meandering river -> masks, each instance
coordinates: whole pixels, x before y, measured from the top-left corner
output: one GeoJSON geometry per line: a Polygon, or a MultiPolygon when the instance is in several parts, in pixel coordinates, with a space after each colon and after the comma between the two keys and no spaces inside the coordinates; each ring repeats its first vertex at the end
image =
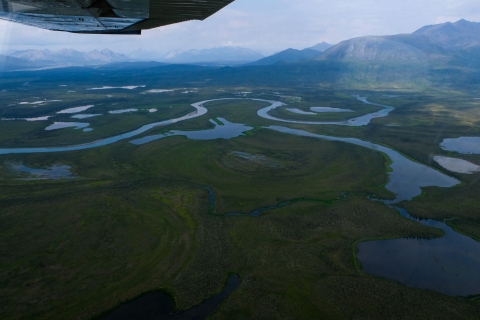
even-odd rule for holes
{"type": "MultiPolygon", "coordinates": [[[[452,295],[464,296],[480,294],[480,243],[458,233],[442,222],[429,220],[414,220],[420,223],[441,229],[447,233],[444,237],[432,240],[416,239],[398,239],[363,242],[358,245],[358,258],[365,272],[398,281],[407,285],[428,289],[452,295]]],[[[444,187],[451,187],[459,183],[459,181],[427,166],[409,159],[393,149],[356,138],[345,138],[314,134],[306,131],[273,125],[264,128],[283,133],[351,144],[386,154],[391,160],[389,178],[386,188],[396,194],[396,199],[383,202],[390,207],[400,201],[409,200],[421,194],[421,188],[429,186],[444,187]]],[[[0,154],[59,152],[79,150],[104,146],[139,135],[155,127],[169,125],[204,115],[208,112],[204,105],[209,102],[245,98],[228,98],[202,101],[191,105],[197,110],[182,117],[149,124],[130,132],[85,144],[63,147],[20,148],[0,149],[0,154]]],[[[232,123],[220,117],[223,126],[216,124],[214,129],[195,131],[172,131],[166,134],[151,136],[131,141],[135,144],[141,144],[176,135],[183,135],[190,139],[208,140],[222,138],[227,139],[239,136],[252,128],[245,125],[232,123]]],[[[363,126],[369,124],[372,119],[387,116],[394,107],[372,103],[363,97],[355,96],[359,101],[382,107],[382,110],[356,118],[337,122],[315,122],[280,119],[269,115],[269,111],[285,105],[283,102],[258,99],[251,100],[267,102],[271,105],[256,112],[261,117],[275,121],[319,125],[332,125],[363,126]]],[[[403,209],[395,208],[406,218],[413,219],[403,209]]],[[[209,193],[211,205],[213,195],[209,193]]]]}

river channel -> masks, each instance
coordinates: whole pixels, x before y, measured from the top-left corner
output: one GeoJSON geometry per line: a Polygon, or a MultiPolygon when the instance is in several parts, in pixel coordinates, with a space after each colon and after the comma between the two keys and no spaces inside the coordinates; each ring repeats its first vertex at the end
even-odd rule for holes
{"type": "MultiPolygon", "coordinates": [[[[421,239],[398,239],[369,241],[358,244],[358,259],[366,273],[391,279],[410,286],[424,288],[455,296],[480,295],[480,243],[458,233],[442,222],[429,220],[414,220],[420,223],[443,230],[445,234],[443,238],[429,240],[421,239]]],[[[394,200],[383,201],[385,205],[392,206],[402,201],[407,201],[421,194],[421,188],[431,186],[448,188],[457,185],[459,181],[423,164],[412,161],[393,149],[356,138],[343,138],[316,134],[305,131],[275,125],[263,128],[279,132],[318,139],[346,143],[370,149],[385,154],[391,159],[389,179],[385,187],[397,195],[394,200]]],[[[122,140],[131,138],[158,126],[164,126],[204,115],[207,111],[204,104],[212,101],[242,99],[242,98],[208,100],[192,104],[196,111],[182,117],[146,125],[131,132],[85,144],[65,147],[24,148],[0,149],[0,154],[31,153],[73,151],[104,146],[122,140]]],[[[242,124],[235,124],[221,118],[222,125],[218,125],[213,129],[198,131],[172,131],[166,134],[147,137],[131,141],[135,144],[141,144],[170,136],[183,135],[190,139],[208,140],[222,138],[227,139],[239,136],[253,128],[242,124]]],[[[356,95],[357,99],[365,103],[381,106],[383,110],[360,117],[338,122],[314,122],[280,119],[270,116],[268,112],[285,104],[281,102],[257,99],[251,100],[267,102],[271,105],[258,111],[258,115],[270,120],[294,123],[357,126],[367,125],[372,119],[386,116],[392,111],[393,107],[368,102],[365,98],[356,95]]],[[[406,218],[413,219],[403,209],[395,208],[406,218]]],[[[269,208],[260,208],[259,213],[269,208]]],[[[212,193],[210,193],[210,203],[212,204],[212,193]]]]}
{"type": "Polygon", "coordinates": [[[175,311],[171,298],[161,291],[154,291],[143,295],[129,302],[123,304],[100,319],[105,320],[129,320],[133,319],[150,320],[162,320],[167,319],[171,320],[190,319],[196,319],[200,320],[206,318],[213,313],[228,296],[238,288],[241,283],[241,278],[235,274],[229,276],[226,284],[220,293],[215,295],[190,309],[179,312],[175,311]]]}

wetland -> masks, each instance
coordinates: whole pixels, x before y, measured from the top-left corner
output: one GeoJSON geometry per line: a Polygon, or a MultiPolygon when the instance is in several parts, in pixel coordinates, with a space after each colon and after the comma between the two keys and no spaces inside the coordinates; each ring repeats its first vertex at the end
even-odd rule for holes
{"type": "Polygon", "coordinates": [[[467,122],[478,116],[473,93],[458,91],[444,95],[432,89],[420,92],[410,89],[377,91],[327,88],[229,85],[178,85],[169,77],[132,76],[132,81],[94,81],[87,78],[75,84],[56,76],[55,71],[41,72],[55,74],[49,81],[29,81],[27,92],[23,82],[6,81],[0,117],[25,119],[56,115],[42,121],[1,121],[0,150],[0,253],[0,314],[7,319],[95,319],[149,313],[181,318],[237,319],[252,318],[379,318],[387,314],[401,318],[476,318],[480,308],[473,296],[480,294],[477,275],[479,222],[477,212],[477,170],[453,170],[437,159],[454,158],[479,166],[480,160],[473,152],[462,154],[442,148],[445,138],[477,136],[476,128],[467,122]],[[87,133],[70,128],[46,131],[45,126],[88,117],[87,133]],[[58,113],[73,106],[95,106],[91,114],[58,113]],[[321,105],[351,112],[319,112],[308,108],[321,105]],[[305,115],[287,111],[286,107],[314,113],[305,115]],[[58,84],[68,84],[70,93],[61,93],[58,84]],[[111,109],[136,111],[109,115],[111,109]],[[42,102],[34,105],[18,105],[18,101],[42,102]],[[462,107],[444,109],[442,105],[457,105],[462,107]]]}

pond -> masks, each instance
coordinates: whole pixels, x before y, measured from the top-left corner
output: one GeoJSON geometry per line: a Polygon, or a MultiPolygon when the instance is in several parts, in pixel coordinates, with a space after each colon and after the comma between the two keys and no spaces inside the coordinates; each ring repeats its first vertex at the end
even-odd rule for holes
{"type": "Polygon", "coordinates": [[[89,123],[71,122],[54,122],[54,124],[52,124],[45,128],[47,131],[73,127],[75,129],[85,128],[89,126],[89,123]]]}
{"type": "Polygon", "coordinates": [[[138,109],[132,108],[128,109],[124,109],[109,111],[110,114],[118,114],[134,112],[138,111],[138,109]]]}
{"type": "Polygon", "coordinates": [[[36,121],[44,121],[48,120],[48,119],[53,116],[40,116],[42,117],[28,118],[3,118],[0,120],[9,121],[27,121],[31,122],[36,121]]]}
{"type": "Polygon", "coordinates": [[[452,172],[460,173],[465,174],[472,174],[480,171],[480,166],[465,160],[461,159],[442,156],[435,156],[433,159],[440,165],[444,168],[452,172]]]}
{"type": "Polygon", "coordinates": [[[134,90],[132,89],[143,88],[147,86],[145,85],[136,85],[132,86],[107,86],[91,88],[85,89],[88,90],[104,90],[119,89],[134,90]]]}
{"type": "Polygon", "coordinates": [[[453,139],[444,139],[440,145],[444,150],[449,151],[454,151],[459,153],[468,154],[480,154],[480,137],[461,137],[453,139]]]}
{"type": "Polygon", "coordinates": [[[22,148],[6,148],[0,149],[0,155],[5,154],[14,154],[37,153],[42,153],[61,152],[81,150],[99,147],[107,145],[126,139],[128,139],[143,133],[155,127],[168,125],[194,118],[201,116],[207,113],[207,109],[202,105],[215,100],[207,100],[191,104],[196,110],[184,116],[178,118],[166,120],[145,125],[136,130],[115,136],[109,138],[103,139],[88,143],[77,145],[62,147],[44,147],[22,148]]]}
{"type": "Polygon", "coordinates": [[[347,109],[338,108],[326,107],[312,107],[309,109],[317,113],[330,113],[330,112],[334,113],[353,112],[353,110],[347,109]]]}
{"type": "Polygon", "coordinates": [[[76,115],[71,116],[71,118],[78,119],[83,119],[99,116],[103,114],[78,114],[76,115]]]}
{"type": "Polygon", "coordinates": [[[95,106],[93,105],[85,105],[87,106],[82,106],[65,109],[62,110],[57,112],[57,114],[68,114],[79,113],[87,110],[95,106]]]}

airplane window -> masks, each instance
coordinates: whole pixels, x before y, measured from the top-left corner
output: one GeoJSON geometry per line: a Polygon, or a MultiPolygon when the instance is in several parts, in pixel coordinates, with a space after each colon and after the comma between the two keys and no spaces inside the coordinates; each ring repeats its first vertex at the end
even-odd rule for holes
{"type": "Polygon", "coordinates": [[[2,0],[0,8],[0,319],[478,319],[480,312],[480,13],[477,1],[350,1],[226,0],[2,0]]]}

